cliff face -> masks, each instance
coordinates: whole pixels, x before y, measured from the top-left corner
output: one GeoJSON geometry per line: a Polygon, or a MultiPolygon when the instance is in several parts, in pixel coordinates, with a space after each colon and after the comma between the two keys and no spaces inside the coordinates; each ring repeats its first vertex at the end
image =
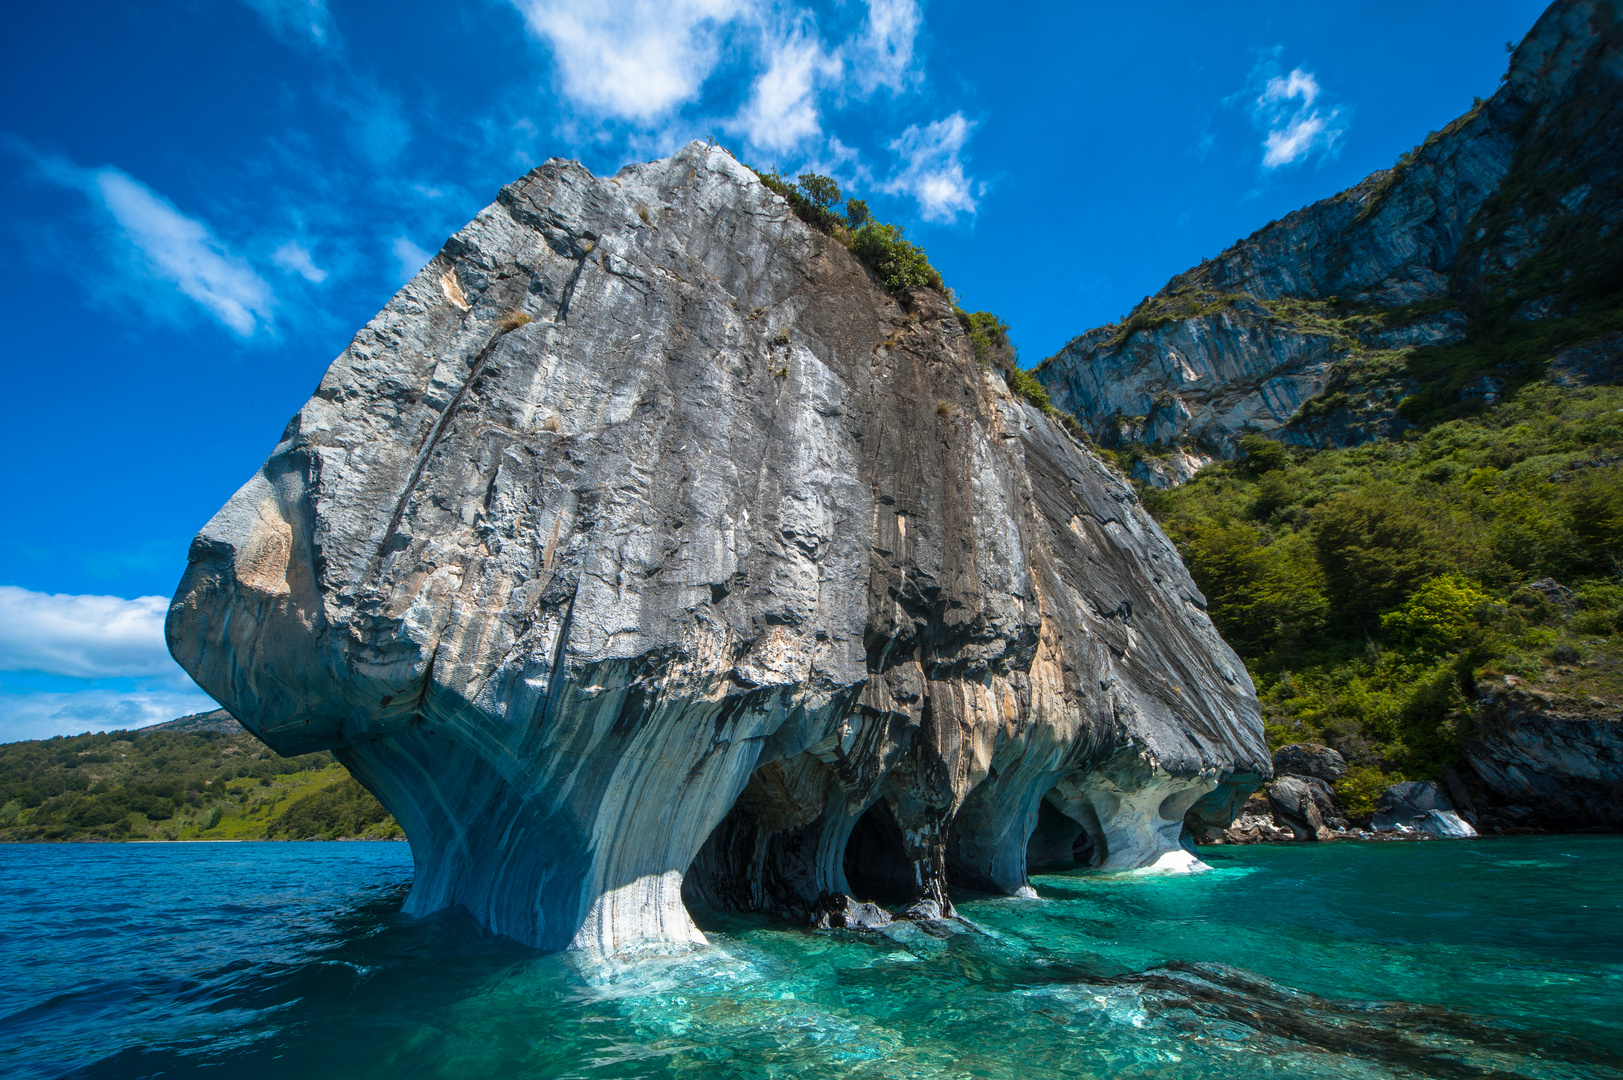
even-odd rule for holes
{"type": "Polygon", "coordinates": [[[800,908],[852,891],[886,893],[923,916],[948,912],[948,877],[1019,894],[1040,808],[1106,868],[1189,865],[1178,835],[1197,800],[1219,813],[1270,767],[1246,670],[1217,636],[1175,551],[1122,482],[978,362],[944,298],[923,290],[898,301],[842,246],[802,222],[727,153],[695,142],[671,158],[597,179],[577,164],[553,160],[509,187],[400,292],[337,359],[265,464],[198,535],[166,625],[171,651],[199,683],[280,753],[330,748],[401,822],[417,860],[409,912],[461,904],[491,929],[541,947],[613,950],[702,940],[683,906],[686,899],[747,908],[800,908]]]}
{"type": "Polygon", "coordinates": [[[1623,828],[1623,711],[1590,698],[1587,702],[1519,686],[1514,678],[1481,685],[1474,733],[1462,749],[1462,756],[1488,795],[1476,812],[1485,820],[1504,827],[1537,826],[1559,830],[1623,828]]]}
{"type": "MultiPolygon", "coordinates": [[[[1623,6],[1615,0],[1557,0],[1516,48],[1501,89],[1398,162],[1352,188],[1275,221],[1206,263],[1180,275],[1120,323],[1086,332],[1036,371],[1056,405],[1071,412],[1107,444],[1134,442],[1191,448],[1196,457],[1233,456],[1238,435],[1252,429],[1305,446],[1346,446],[1398,432],[1412,411],[1489,400],[1548,356],[1550,339],[1575,344],[1615,326],[1615,296],[1623,269],[1617,226],[1623,216],[1623,68],[1623,6]],[[1544,320],[1565,324],[1524,357],[1516,351],[1517,324],[1544,320]],[[1449,346],[1502,337],[1513,345],[1486,367],[1449,346]]],[[[1186,478],[1187,467],[1175,461],[1147,467],[1144,478],[1163,485],[1186,478]]]]}

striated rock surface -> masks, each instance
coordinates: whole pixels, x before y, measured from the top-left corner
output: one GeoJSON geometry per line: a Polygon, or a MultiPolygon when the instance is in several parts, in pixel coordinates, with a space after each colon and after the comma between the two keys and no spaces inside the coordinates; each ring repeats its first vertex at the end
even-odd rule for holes
{"type": "Polygon", "coordinates": [[[1380,797],[1370,826],[1377,832],[1416,832],[1442,839],[1462,839],[1477,836],[1476,831],[1461,818],[1443,790],[1430,781],[1406,781],[1390,786],[1380,797]]]}
{"type": "Polygon", "coordinates": [[[875,924],[884,916],[850,901],[882,899],[918,917],[950,914],[949,879],[1020,894],[1039,818],[1075,831],[1070,847],[1103,868],[1189,867],[1179,836],[1195,803],[1231,804],[1270,770],[1246,670],[1216,634],[1174,549],[1117,477],[977,360],[945,298],[931,291],[894,299],[842,245],[804,224],[726,152],[694,142],[672,157],[599,179],[575,163],[552,160],[509,187],[396,296],[337,359],[263,466],[198,535],[166,624],[171,651],[200,684],[278,752],[330,749],[401,822],[417,862],[409,913],[461,905],[492,930],[537,946],[610,952],[701,941],[684,902],[801,912],[832,925],[875,924]]]}
{"type": "Polygon", "coordinates": [[[1588,828],[1623,829],[1623,710],[1528,689],[1506,680],[1480,682],[1474,735],[1462,747],[1462,758],[1486,790],[1491,802],[1477,811],[1482,821],[1501,827],[1539,827],[1566,831],[1588,828]]]}
{"type": "MultiPolygon", "coordinates": [[[[1396,406],[1418,388],[1430,408],[1439,394],[1463,404],[1495,398],[1509,379],[1526,376],[1519,361],[1503,372],[1436,375],[1427,364],[1424,350],[1498,333],[1518,321],[1564,319],[1579,340],[1605,322],[1582,318],[1614,290],[1623,190],[1623,8],[1616,0],[1556,0],[1517,47],[1501,88],[1393,166],[1330,198],[1288,215],[1175,279],[1120,323],[1088,331],[1042,364],[1036,374],[1057,406],[1071,412],[1107,445],[1140,443],[1178,448],[1177,456],[1142,468],[1137,478],[1160,487],[1183,482],[1188,459],[1234,456],[1239,435],[1253,429],[1304,446],[1346,446],[1394,434],[1406,426],[1396,406]]],[[[1616,342],[1573,354],[1564,367],[1571,378],[1615,377],[1616,342]]]]}
{"type": "Polygon", "coordinates": [[[1346,773],[1347,765],[1344,758],[1335,748],[1313,743],[1292,743],[1275,750],[1272,761],[1274,773],[1279,776],[1290,775],[1315,778],[1324,782],[1333,783],[1346,773]]]}

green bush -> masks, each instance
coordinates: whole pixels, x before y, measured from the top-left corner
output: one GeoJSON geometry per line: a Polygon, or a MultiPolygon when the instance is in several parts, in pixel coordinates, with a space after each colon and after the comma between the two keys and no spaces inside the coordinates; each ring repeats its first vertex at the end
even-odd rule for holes
{"type": "Polygon", "coordinates": [[[1623,387],[1563,388],[1536,382],[1478,416],[1447,421],[1406,439],[1316,452],[1297,450],[1281,465],[1260,470],[1248,459],[1208,467],[1184,487],[1145,495],[1144,502],[1179,547],[1218,628],[1247,662],[1262,698],[1270,741],[1325,740],[1382,780],[1437,778],[1456,760],[1482,676],[1509,673],[1538,682],[1560,664],[1553,691],[1575,697],[1623,698],[1623,472],[1608,463],[1623,459],[1623,387]],[[1571,601],[1541,581],[1547,577],[1573,589],[1571,601]]]}
{"type": "Polygon", "coordinates": [[[1335,784],[1336,797],[1351,818],[1362,818],[1374,815],[1380,795],[1395,782],[1395,778],[1372,766],[1351,767],[1335,784]]]}
{"type": "Polygon", "coordinates": [[[1054,409],[1044,387],[1028,372],[1019,368],[1011,368],[1005,375],[1006,381],[1014,392],[1029,401],[1045,413],[1052,413],[1054,409]]]}
{"type": "Polygon", "coordinates": [[[983,311],[971,312],[955,307],[954,313],[968,336],[977,361],[984,365],[993,366],[1005,371],[1018,366],[1018,356],[1010,338],[1008,325],[991,312],[983,311]]]}
{"type": "Polygon", "coordinates": [[[1470,581],[1455,574],[1446,574],[1427,581],[1404,605],[1380,616],[1383,634],[1396,646],[1435,655],[1456,651],[1465,645],[1468,637],[1478,628],[1480,615],[1491,603],[1490,598],[1470,581]]]}
{"type": "Polygon", "coordinates": [[[755,172],[767,188],[785,199],[798,218],[823,231],[829,232],[846,223],[833,208],[840,200],[842,194],[836,182],[831,178],[812,173],[802,174],[794,185],[774,172],[755,172]]]}
{"type": "Polygon", "coordinates": [[[873,269],[888,290],[899,293],[911,288],[931,288],[944,292],[944,286],[940,275],[929,263],[924,251],[906,239],[902,227],[869,220],[851,234],[850,250],[873,269]]]}
{"type": "Polygon", "coordinates": [[[296,839],[360,835],[390,820],[389,815],[377,801],[351,777],[295,800],[283,811],[274,828],[275,838],[296,839]]]}

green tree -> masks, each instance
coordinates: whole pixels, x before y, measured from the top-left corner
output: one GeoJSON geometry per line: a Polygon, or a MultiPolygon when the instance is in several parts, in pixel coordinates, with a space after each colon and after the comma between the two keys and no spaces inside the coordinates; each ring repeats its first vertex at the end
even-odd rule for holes
{"type": "Polygon", "coordinates": [[[1330,606],[1322,593],[1322,578],[1312,553],[1300,536],[1294,535],[1269,546],[1252,526],[1234,522],[1217,522],[1196,530],[1187,543],[1186,560],[1192,575],[1208,597],[1209,610],[1222,635],[1246,656],[1258,656],[1283,645],[1295,648],[1317,636],[1330,606]]]}
{"type": "Polygon", "coordinates": [[[1426,504],[1389,485],[1377,484],[1333,497],[1313,510],[1313,538],[1318,560],[1323,569],[1328,597],[1336,615],[1355,627],[1374,630],[1380,613],[1401,603],[1427,579],[1460,566],[1467,552],[1450,507],[1426,504]]]}
{"type": "Polygon", "coordinates": [[[1452,652],[1462,648],[1480,627],[1482,614],[1491,605],[1491,598],[1470,581],[1456,574],[1445,574],[1427,581],[1402,606],[1381,615],[1382,631],[1392,643],[1402,648],[1435,655],[1452,652]]]}
{"type": "Polygon", "coordinates": [[[1291,463],[1290,451],[1281,444],[1260,434],[1251,433],[1241,437],[1238,443],[1242,456],[1240,463],[1242,470],[1254,476],[1259,476],[1267,472],[1288,467],[1291,463]]]}
{"type": "Polygon", "coordinates": [[[826,213],[832,214],[834,206],[838,204],[842,196],[841,190],[832,178],[809,172],[798,176],[798,184],[807,201],[815,208],[826,213]]]}

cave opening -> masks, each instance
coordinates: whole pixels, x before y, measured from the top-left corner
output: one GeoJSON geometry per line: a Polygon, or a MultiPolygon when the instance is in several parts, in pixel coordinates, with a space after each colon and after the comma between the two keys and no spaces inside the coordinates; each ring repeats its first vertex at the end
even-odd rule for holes
{"type": "Polygon", "coordinates": [[[1092,832],[1082,824],[1059,810],[1047,798],[1038,805],[1038,820],[1027,845],[1027,872],[1045,869],[1062,869],[1071,867],[1096,865],[1100,860],[1095,858],[1097,850],[1092,832]]]}
{"type": "Polygon", "coordinates": [[[881,798],[866,810],[853,827],[847,842],[843,862],[845,876],[855,898],[888,906],[897,906],[912,901],[918,889],[914,864],[907,856],[902,832],[885,800],[881,798]]]}

